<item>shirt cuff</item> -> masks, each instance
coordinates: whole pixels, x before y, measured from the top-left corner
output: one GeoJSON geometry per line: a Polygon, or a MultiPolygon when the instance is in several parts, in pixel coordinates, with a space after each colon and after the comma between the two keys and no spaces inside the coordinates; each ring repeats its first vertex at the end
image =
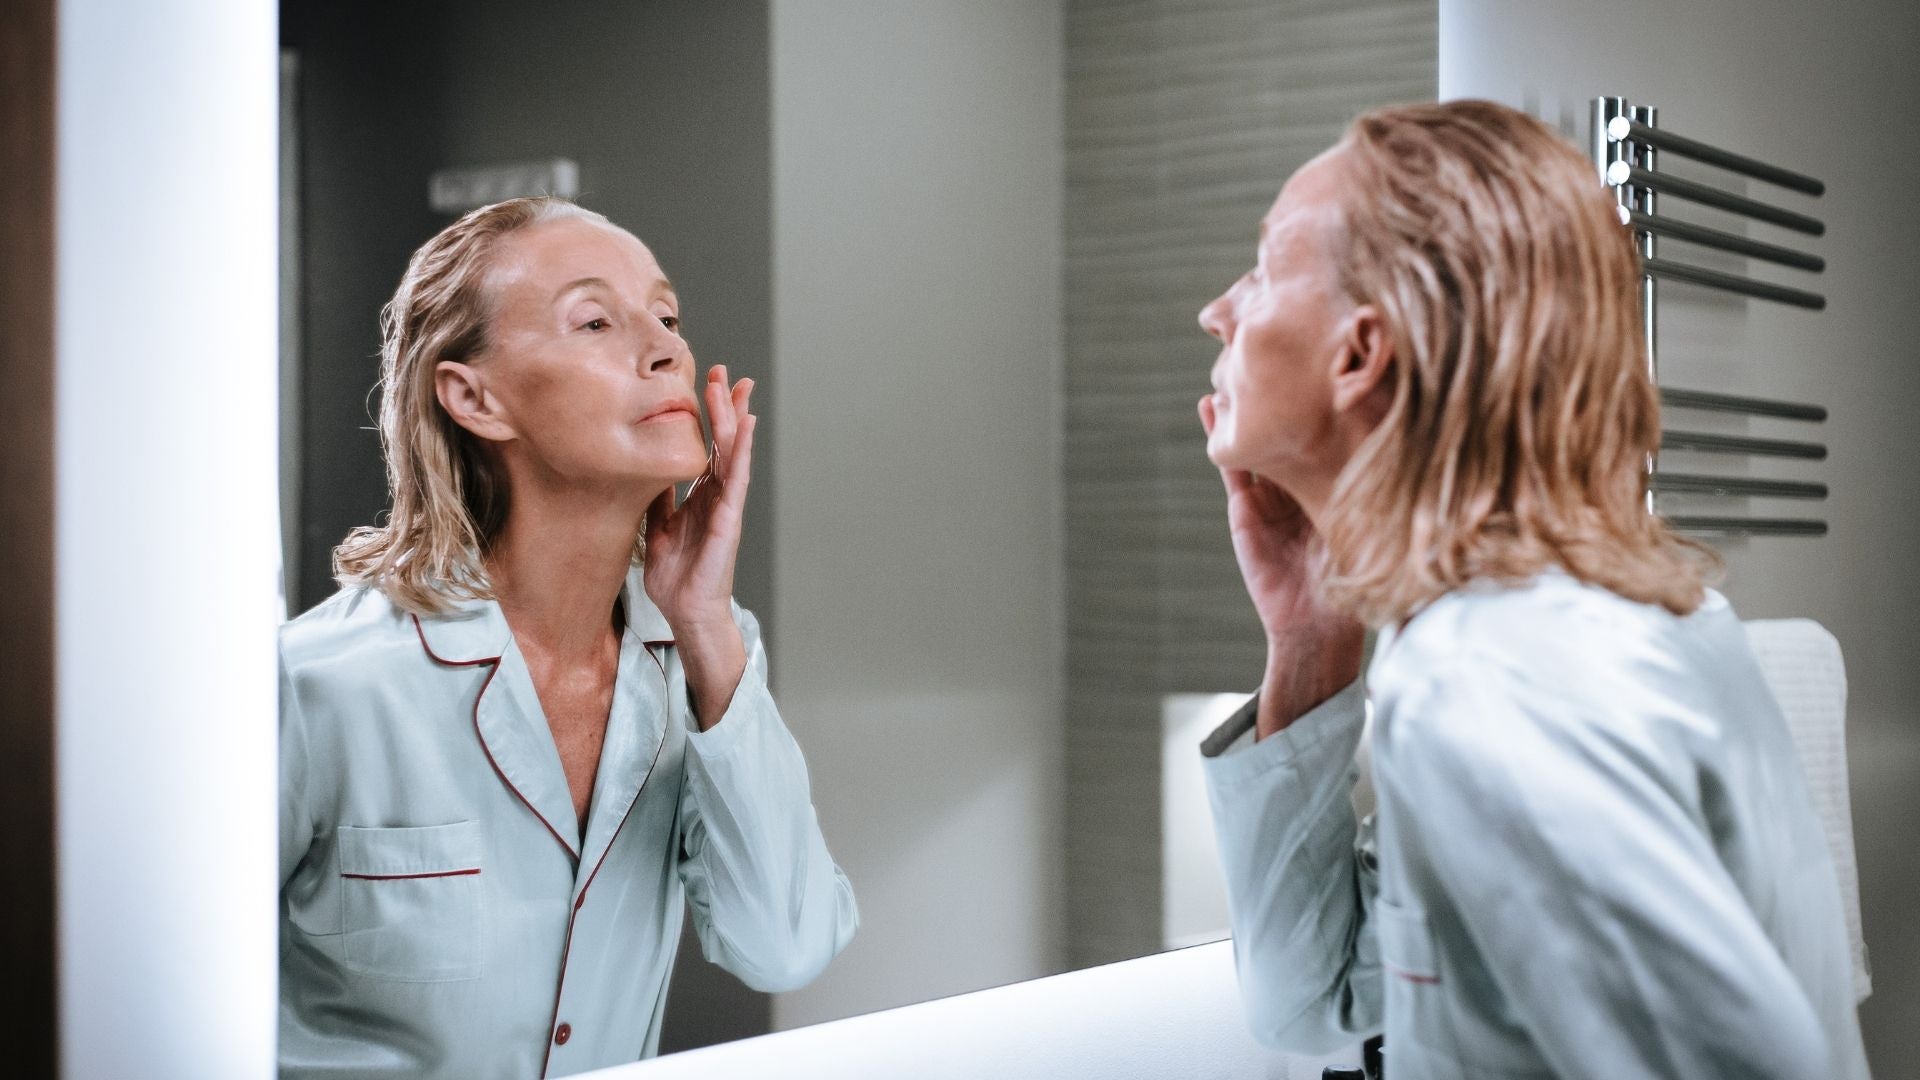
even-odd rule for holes
{"type": "Polygon", "coordinates": [[[720,720],[706,730],[701,730],[689,704],[687,715],[688,747],[709,759],[725,756],[744,741],[752,739],[756,730],[764,729],[767,717],[778,715],[764,681],[756,676],[749,665],[720,720]]]}
{"type": "Polygon", "coordinates": [[[1259,701],[1257,694],[1200,743],[1204,768],[1216,784],[1233,785],[1249,780],[1314,751],[1329,740],[1357,741],[1365,721],[1366,697],[1363,680],[1356,679],[1324,702],[1305,713],[1282,730],[1256,742],[1252,736],[1259,701]]]}

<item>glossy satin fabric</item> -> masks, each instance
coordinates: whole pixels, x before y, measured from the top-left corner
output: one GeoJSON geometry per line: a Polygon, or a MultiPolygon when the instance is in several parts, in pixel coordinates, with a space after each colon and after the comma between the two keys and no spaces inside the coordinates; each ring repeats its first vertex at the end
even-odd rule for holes
{"type": "Polygon", "coordinates": [[[1250,743],[1251,705],[1207,741],[1206,773],[1229,892],[1239,977],[1252,1028],[1265,1043],[1302,1051],[1330,1049],[1384,1029],[1392,1080],[1506,1077],[1851,1080],[1866,1077],[1840,891],[1784,720],[1766,688],[1737,617],[1718,593],[1684,619],[1551,572],[1524,587],[1477,586],[1443,597],[1379,643],[1369,673],[1377,832],[1362,830],[1349,803],[1367,698],[1357,683],[1271,738],[1250,743]]]}
{"type": "Polygon", "coordinates": [[[561,1077],[654,1054],[686,899],[706,955],[758,990],[788,990],[812,980],[850,939],[858,919],[851,888],[828,854],[811,805],[806,765],[766,689],[766,657],[753,616],[735,606],[750,661],[725,716],[704,734],[693,720],[683,673],[664,618],[646,597],[636,568],[622,593],[627,618],[609,719],[584,836],[528,671],[497,604],[474,601],[449,617],[414,619],[373,590],[345,590],[282,629],[280,1073],[284,1077],[561,1077]]]}

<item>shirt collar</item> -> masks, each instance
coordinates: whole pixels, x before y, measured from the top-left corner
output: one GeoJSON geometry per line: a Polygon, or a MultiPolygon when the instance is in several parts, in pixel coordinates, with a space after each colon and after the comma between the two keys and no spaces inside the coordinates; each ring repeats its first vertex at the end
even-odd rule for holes
{"type": "Polygon", "coordinates": [[[424,649],[435,660],[443,664],[462,665],[496,662],[506,650],[511,639],[511,633],[499,604],[495,600],[471,598],[455,603],[449,610],[433,615],[414,615],[414,621],[424,649]]]}
{"type": "Polygon", "coordinates": [[[627,616],[628,631],[648,645],[664,645],[673,644],[675,636],[665,617],[647,595],[643,584],[644,568],[636,563],[630,570],[622,590],[623,607],[627,616]]]}

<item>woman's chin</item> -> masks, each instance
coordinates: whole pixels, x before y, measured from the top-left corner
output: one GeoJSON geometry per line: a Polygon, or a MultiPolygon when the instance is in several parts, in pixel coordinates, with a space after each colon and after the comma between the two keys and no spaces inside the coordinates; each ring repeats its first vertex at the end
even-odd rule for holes
{"type": "Polygon", "coordinates": [[[1229,440],[1223,438],[1217,433],[1207,441],[1206,454],[1210,462],[1220,469],[1244,469],[1248,467],[1241,460],[1243,456],[1229,440]]]}
{"type": "Polygon", "coordinates": [[[595,488],[609,494],[618,492],[630,495],[644,488],[655,492],[694,481],[707,470],[704,452],[699,456],[677,454],[669,455],[650,454],[603,465],[601,469],[595,470],[588,483],[595,488]]]}
{"type": "Polygon", "coordinates": [[[670,445],[651,448],[653,452],[640,454],[633,471],[648,477],[669,479],[672,483],[684,483],[694,480],[706,471],[708,463],[707,448],[699,436],[691,434],[683,440],[674,440],[670,445]]]}
{"type": "Polygon", "coordinates": [[[661,471],[655,475],[669,475],[675,483],[684,483],[693,481],[706,472],[708,463],[704,446],[697,453],[677,455],[672,461],[661,463],[661,471]]]}

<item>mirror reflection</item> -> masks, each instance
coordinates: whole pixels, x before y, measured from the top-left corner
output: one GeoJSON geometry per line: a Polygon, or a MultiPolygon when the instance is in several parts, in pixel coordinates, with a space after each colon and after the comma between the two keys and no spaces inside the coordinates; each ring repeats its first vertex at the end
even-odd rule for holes
{"type": "Polygon", "coordinates": [[[315,978],[282,977],[317,1060],[368,1002],[450,1001],[449,1027],[512,1016],[527,1071],[605,1065],[1223,937],[1226,912],[1194,743],[1260,681],[1262,632],[1241,586],[1194,404],[1216,351],[1194,316],[1246,267],[1256,226],[1282,180],[1368,106],[1434,96],[1433,5],[1358,5],[1336,13],[1228,5],[1175,15],[1110,3],[826,6],[654,2],[283,4],[284,466],[292,699],[338,738],[302,740],[282,787],[312,834],[282,838],[288,921],[315,978]],[[462,217],[479,206],[542,191],[578,204],[521,204],[524,221],[462,217]],[[416,582],[356,601],[335,595],[348,582],[416,582]]]}

